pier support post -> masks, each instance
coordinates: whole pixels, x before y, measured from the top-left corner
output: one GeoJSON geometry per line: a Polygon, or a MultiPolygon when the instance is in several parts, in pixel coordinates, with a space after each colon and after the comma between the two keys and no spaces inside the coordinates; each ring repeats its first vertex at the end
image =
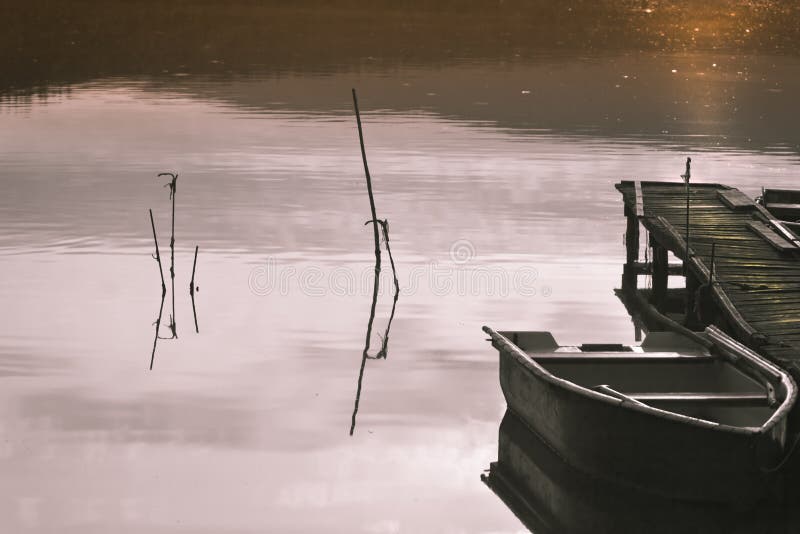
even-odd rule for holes
{"type": "Polygon", "coordinates": [[[626,288],[633,289],[637,289],[637,273],[634,266],[638,259],[639,255],[640,234],[639,233],[639,221],[635,214],[629,212],[626,205],[625,214],[627,217],[627,225],[625,237],[626,249],[626,263],[624,267],[623,278],[623,284],[626,288]]]}
{"type": "Polygon", "coordinates": [[[695,311],[696,295],[700,286],[700,282],[695,274],[687,266],[686,275],[686,304],[684,325],[690,328],[696,326],[698,322],[695,311]]]}
{"type": "Polygon", "coordinates": [[[651,234],[650,241],[652,249],[652,288],[651,303],[656,307],[658,311],[663,312],[665,308],[668,284],[668,256],[667,249],[654,239],[651,234]]]}

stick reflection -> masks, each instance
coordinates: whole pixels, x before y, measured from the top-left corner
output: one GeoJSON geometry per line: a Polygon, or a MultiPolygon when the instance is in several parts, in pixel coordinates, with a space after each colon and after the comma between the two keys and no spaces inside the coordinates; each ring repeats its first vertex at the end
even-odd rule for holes
{"type": "Polygon", "coordinates": [[[350,436],[354,433],[362,388],[364,374],[367,360],[372,359],[387,359],[388,352],[389,335],[399,296],[399,286],[395,266],[390,249],[388,235],[388,220],[378,221],[382,228],[384,240],[392,269],[394,288],[393,302],[387,325],[381,340],[381,349],[373,356],[369,355],[370,344],[376,309],[380,278],[380,264],[376,261],[375,270],[375,275],[370,313],[367,325],[365,343],[359,371],[356,395],[351,419],[350,436]]]}
{"type": "MultiPolygon", "coordinates": [[[[170,200],[172,201],[170,251],[170,267],[172,312],[169,317],[168,327],[171,333],[170,337],[163,337],[159,335],[166,295],[166,286],[152,210],[149,210],[150,219],[154,242],[155,252],[152,256],[157,262],[161,281],[162,293],[158,316],[155,322],[155,333],[149,369],[153,368],[158,339],[177,339],[177,328],[175,318],[175,258],[174,254],[175,238],[175,202],[176,184],[178,175],[173,173],[159,173],[157,177],[168,176],[172,179],[164,186],[170,189],[170,200]]],[[[195,285],[195,278],[199,246],[196,245],[189,289],[196,333],[199,333],[199,329],[196,309],[195,294],[200,288],[195,285]]]]}
{"type": "Polygon", "coordinates": [[[169,187],[170,193],[170,199],[172,202],[172,220],[170,246],[170,272],[172,292],[172,312],[169,325],[173,338],[177,338],[176,312],[175,309],[175,271],[174,267],[175,223],[175,202],[178,174],[166,172],[164,173],[159,173],[158,177],[168,176],[172,179],[164,187],[169,187]]]}
{"type": "Polygon", "coordinates": [[[379,285],[379,279],[380,265],[376,261],[375,270],[375,275],[373,289],[373,294],[371,304],[370,314],[367,325],[365,344],[362,356],[358,378],[356,395],[351,419],[350,434],[352,436],[354,432],[359,405],[364,373],[367,359],[369,359],[369,349],[375,315],[379,285]]]}
{"type": "Polygon", "coordinates": [[[189,290],[191,298],[193,315],[196,331],[196,333],[199,333],[199,329],[196,310],[195,303],[195,292],[199,289],[195,285],[195,274],[197,262],[197,257],[199,246],[196,246],[194,257],[193,265],[192,274],[189,286],[189,290]]]}
{"type": "Polygon", "coordinates": [[[399,296],[399,283],[396,275],[396,271],[389,243],[388,226],[388,220],[377,221],[381,225],[383,238],[390,261],[392,270],[394,289],[394,293],[392,306],[390,314],[384,334],[381,338],[382,341],[381,348],[375,356],[367,356],[367,359],[378,359],[387,358],[389,334],[395,313],[397,301],[399,296]]]}
{"type": "Polygon", "coordinates": [[[158,317],[155,322],[155,333],[149,369],[152,370],[153,368],[155,354],[156,350],[157,342],[159,338],[159,331],[163,313],[163,309],[165,301],[166,294],[163,292],[161,299],[158,317]]]}

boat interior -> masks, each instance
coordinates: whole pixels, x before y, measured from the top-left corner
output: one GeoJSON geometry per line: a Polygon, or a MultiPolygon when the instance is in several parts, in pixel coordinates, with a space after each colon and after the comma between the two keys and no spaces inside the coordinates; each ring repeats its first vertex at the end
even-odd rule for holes
{"type": "Polygon", "coordinates": [[[603,345],[560,346],[549,332],[500,332],[553,376],[566,380],[584,388],[627,401],[711,422],[739,427],[759,427],[768,420],[777,404],[774,394],[765,382],[747,373],[725,359],[712,355],[702,346],[683,336],[670,332],[651,332],[639,346],[603,345]]]}
{"type": "Polygon", "coordinates": [[[800,220],[800,190],[776,189],[771,189],[763,188],[760,201],[769,212],[779,219],[794,222],[800,220]]]}

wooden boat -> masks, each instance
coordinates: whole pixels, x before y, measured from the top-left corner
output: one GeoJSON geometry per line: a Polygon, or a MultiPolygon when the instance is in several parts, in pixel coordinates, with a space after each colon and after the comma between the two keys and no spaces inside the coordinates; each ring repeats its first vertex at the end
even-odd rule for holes
{"type": "Polygon", "coordinates": [[[753,502],[780,492],[781,468],[797,441],[787,439],[787,417],[797,397],[796,386],[788,374],[712,326],[692,339],[672,332],[651,332],[640,346],[604,345],[559,346],[549,332],[498,332],[484,326],[500,356],[500,382],[509,409],[570,466],[594,477],[654,495],[685,500],[744,503],[753,502]]]}
{"type": "Polygon", "coordinates": [[[800,190],[778,189],[763,188],[761,196],[757,200],[775,217],[781,220],[794,222],[800,220],[800,190]]]}

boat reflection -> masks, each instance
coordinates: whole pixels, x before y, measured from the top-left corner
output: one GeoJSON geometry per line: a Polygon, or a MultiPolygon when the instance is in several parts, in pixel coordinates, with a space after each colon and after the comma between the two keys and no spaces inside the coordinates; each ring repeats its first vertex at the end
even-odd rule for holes
{"type": "Polygon", "coordinates": [[[573,469],[545,444],[511,411],[507,411],[499,428],[498,459],[481,478],[494,491],[531,532],[538,534],[665,533],[795,533],[800,526],[800,514],[787,505],[771,504],[746,509],[733,505],[680,501],[654,497],[609,484],[573,469]]]}

